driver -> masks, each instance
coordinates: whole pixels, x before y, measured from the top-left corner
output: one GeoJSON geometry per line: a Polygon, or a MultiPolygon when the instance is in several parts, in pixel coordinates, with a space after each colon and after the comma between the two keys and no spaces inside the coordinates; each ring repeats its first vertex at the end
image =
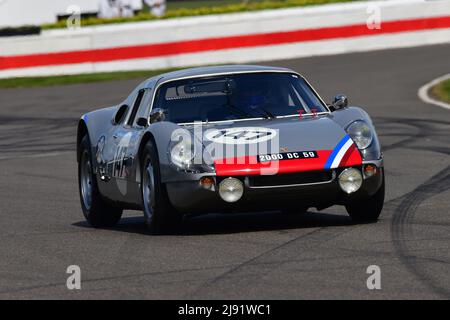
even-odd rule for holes
{"type": "Polygon", "coordinates": [[[257,84],[252,84],[243,88],[239,88],[236,93],[236,107],[237,107],[245,111],[251,111],[263,106],[268,102],[269,89],[266,83],[255,83],[257,84]]]}

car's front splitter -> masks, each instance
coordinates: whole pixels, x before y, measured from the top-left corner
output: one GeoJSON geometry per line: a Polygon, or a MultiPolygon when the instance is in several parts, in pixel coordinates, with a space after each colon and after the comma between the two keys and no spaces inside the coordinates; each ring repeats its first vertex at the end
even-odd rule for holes
{"type": "MultiPolygon", "coordinates": [[[[212,176],[215,181],[215,186],[209,190],[203,187],[199,180],[178,181],[165,183],[171,204],[179,211],[187,213],[239,212],[248,211],[276,210],[295,207],[314,207],[321,209],[337,204],[343,205],[351,201],[360,201],[370,197],[381,187],[384,173],[382,167],[378,167],[379,169],[375,175],[365,178],[359,190],[350,194],[343,192],[339,185],[337,177],[344,168],[340,168],[332,175],[332,179],[314,183],[264,186],[254,186],[250,181],[252,177],[246,176],[235,177],[241,180],[244,186],[244,193],[241,199],[233,203],[227,203],[220,196],[218,190],[218,184],[227,177],[220,177],[212,176]]],[[[358,170],[363,169],[359,166],[358,170]]]]}

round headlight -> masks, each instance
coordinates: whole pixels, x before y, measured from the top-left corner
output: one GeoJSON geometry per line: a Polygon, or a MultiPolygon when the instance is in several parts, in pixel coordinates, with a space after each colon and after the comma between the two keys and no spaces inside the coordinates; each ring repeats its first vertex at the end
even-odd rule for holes
{"type": "Polygon", "coordinates": [[[244,191],[243,183],[239,180],[234,178],[227,178],[220,183],[219,188],[219,193],[222,199],[225,201],[230,203],[238,201],[242,196],[244,191]]]}
{"type": "Polygon", "coordinates": [[[343,171],[339,176],[338,181],[339,179],[339,184],[342,190],[348,194],[356,192],[362,186],[362,182],[363,180],[362,175],[359,170],[352,168],[348,168],[343,171]]]}
{"type": "Polygon", "coordinates": [[[170,151],[171,159],[172,163],[179,167],[183,169],[187,169],[191,165],[195,155],[193,151],[193,147],[190,141],[185,140],[181,140],[172,146],[170,151]]]}
{"type": "Polygon", "coordinates": [[[351,124],[350,125],[347,129],[347,132],[355,143],[359,149],[365,149],[371,145],[373,138],[372,131],[369,126],[366,122],[361,120],[357,120],[351,124]]]}

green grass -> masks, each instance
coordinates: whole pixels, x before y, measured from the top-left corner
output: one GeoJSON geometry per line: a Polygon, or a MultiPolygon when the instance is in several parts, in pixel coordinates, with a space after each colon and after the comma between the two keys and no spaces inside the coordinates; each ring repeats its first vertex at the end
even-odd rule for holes
{"type": "Polygon", "coordinates": [[[139,78],[146,78],[166,72],[177,70],[178,69],[160,69],[162,70],[142,71],[110,72],[106,73],[99,73],[75,75],[54,76],[42,77],[24,77],[5,79],[0,79],[0,88],[13,88],[36,87],[40,87],[64,85],[86,83],[101,82],[119,80],[123,80],[139,78]]]}
{"type": "Polygon", "coordinates": [[[431,88],[431,95],[436,98],[445,102],[450,103],[450,79],[447,80],[442,82],[431,88]]]}
{"type": "MultiPolygon", "coordinates": [[[[242,0],[213,0],[215,1],[207,0],[182,1],[169,1],[171,0],[167,1],[167,6],[168,10],[181,9],[185,8],[190,9],[194,9],[202,7],[215,6],[222,6],[227,5],[244,3],[246,1],[242,0]]],[[[247,3],[261,2],[265,0],[247,0],[247,3]]]]}
{"type": "MultiPolygon", "coordinates": [[[[194,16],[198,16],[214,14],[221,14],[243,12],[294,7],[315,5],[347,2],[358,1],[360,0],[278,0],[240,1],[222,0],[212,5],[205,1],[195,1],[198,3],[191,3],[190,7],[188,2],[170,5],[164,17],[158,18],[147,12],[142,12],[131,18],[124,18],[102,19],[94,17],[82,19],[81,26],[88,26],[106,24],[134,22],[185,17],[194,16]]],[[[52,24],[43,25],[41,29],[47,29],[66,28],[66,21],[65,20],[52,24]]]]}

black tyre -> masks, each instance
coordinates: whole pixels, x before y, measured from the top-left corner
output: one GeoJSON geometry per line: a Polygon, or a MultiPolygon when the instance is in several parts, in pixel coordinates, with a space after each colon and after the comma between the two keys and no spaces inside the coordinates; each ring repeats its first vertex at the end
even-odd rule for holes
{"type": "Polygon", "coordinates": [[[384,203],[385,193],[385,186],[384,175],[383,177],[383,181],[381,186],[377,192],[371,197],[363,201],[351,203],[346,205],[346,209],[353,221],[358,222],[373,222],[377,221],[382,211],[384,203]]]}
{"type": "Polygon", "coordinates": [[[145,220],[150,233],[155,234],[162,234],[170,232],[177,232],[181,222],[181,216],[173,207],[170,203],[165,186],[161,182],[161,176],[158,156],[156,148],[151,140],[149,140],[146,145],[143,151],[141,163],[141,192],[143,204],[142,204],[145,220]]]}
{"type": "Polygon", "coordinates": [[[93,171],[91,149],[88,136],[86,135],[82,140],[80,146],[80,155],[78,165],[78,171],[79,191],[82,210],[86,219],[92,226],[97,228],[114,226],[121,219],[122,213],[122,208],[117,207],[106,202],[102,197],[98,189],[97,181],[93,171]]]}

